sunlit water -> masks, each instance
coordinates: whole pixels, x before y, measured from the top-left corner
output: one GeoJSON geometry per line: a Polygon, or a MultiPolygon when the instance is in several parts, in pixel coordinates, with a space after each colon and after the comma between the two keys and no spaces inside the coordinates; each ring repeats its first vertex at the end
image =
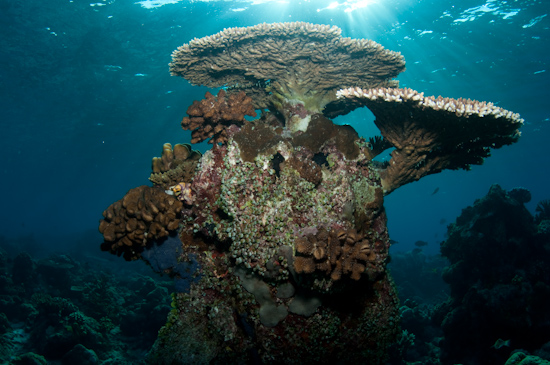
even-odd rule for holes
{"type": "MultiPolygon", "coordinates": [[[[446,171],[400,188],[386,198],[390,232],[398,250],[410,249],[418,239],[429,243],[425,250],[436,252],[448,224],[453,221],[463,208],[485,194],[494,182],[508,189],[522,185],[533,192],[532,210],[538,200],[549,198],[547,169],[550,165],[546,145],[550,133],[548,101],[549,70],[549,4],[544,1],[517,1],[471,0],[456,2],[432,1],[266,1],[202,1],[146,0],[137,2],[103,1],[89,3],[56,0],[47,2],[28,0],[3,4],[0,13],[2,24],[0,82],[2,90],[1,106],[2,204],[2,234],[9,237],[29,233],[39,238],[56,237],[96,229],[102,211],[133,187],[148,183],[151,158],[160,154],[163,143],[189,142],[191,133],[182,131],[179,123],[192,101],[203,97],[206,88],[192,86],[183,79],[169,76],[168,69],[171,51],[193,38],[209,35],[229,27],[254,25],[263,22],[302,21],[340,26],[344,36],[373,39],[388,49],[401,52],[405,57],[408,69],[399,76],[400,84],[431,95],[485,100],[521,114],[526,122],[519,143],[495,151],[483,166],[474,166],[471,171],[446,171]]],[[[341,124],[350,124],[366,137],[377,133],[368,110],[362,109],[335,120],[341,124]]],[[[59,241],[46,240],[53,246],[59,241]]]]}

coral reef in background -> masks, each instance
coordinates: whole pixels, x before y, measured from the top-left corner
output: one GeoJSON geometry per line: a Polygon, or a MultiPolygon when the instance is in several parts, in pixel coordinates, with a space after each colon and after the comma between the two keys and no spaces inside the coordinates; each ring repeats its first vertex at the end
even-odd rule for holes
{"type": "Polygon", "coordinates": [[[476,201],[473,206],[467,207],[449,228],[448,239],[442,243],[441,253],[450,260],[450,265],[444,272],[443,277],[451,286],[451,299],[439,308],[435,316],[443,329],[445,336],[442,346],[442,362],[447,363],[504,363],[513,349],[534,351],[550,341],[550,314],[547,309],[550,298],[550,237],[540,228],[549,221],[544,219],[537,225],[533,217],[523,205],[525,199],[517,200],[517,191],[511,194],[494,184],[486,196],[476,201]],[[506,346],[496,344],[499,338],[506,346]]]}
{"type": "Polygon", "coordinates": [[[411,364],[440,365],[440,344],[443,334],[440,326],[433,320],[434,314],[442,303],[448,300],[450,293],[448,286],[441,277],[442,270],[448,265],[448,261],[439,255],[426,255],[418,248],[411,251],[403,252],[392,252],[391,261],[388,267],[396,283],[401,305],[400,311],[402,335],[399,341],[393,345],[390,351],[390,364],[400,365],[411,364]]]}
{"type": "MultiPolygon", "coordinates": [[[[403,184],[447,168],[466,168],[488,156],[490,147],[497,148],[516,141],[522,120],[513,113],[476,101],[427,98],[410,89],[362,89],[358,87],[396,87],[392,78],[405,69],[403,57],[369,40],[342,38],[339,28],[298,22],[265,24],[244,28],[229,28],[215,35],[191,41],[174,51],[170,71],[196,84],[228,88],[191,105],[181,127],[192,130],[192,144],[211,138],[212,148],[201,156],[195,170],[187,169],[181,180],[158,180],[156,188],[138,187],[107,209],[99,226],[105,240],[101,248],[129,259],[144,258],[154,269],[189,281],[189,286],[181,285],[173,296],[172,311],[147,359],[154,364],[205,363],[353,363],[385,364],[391,344],[400,343],[403,351],[415,337],[399,328],[399,300],[387,267],[390,243],[384,207],[384,196],[403,184]],[[351,126],[336,126],[326,115],[334,116],[363,105],[372,108],[383,136],[365,141],[351,126]],[[376,163],[372,159],[390,146],[396,147],[389,164],[376,163]],[[245,121],[260,104],[263,110],[259,120],[245,121]]],[[[153,161],[153,170],[171,172],[172,164],[180,153],[190,153],[189,148],[165,145],[162,158],[153,161]]],[[[423,333],[424,355],[430,354],[435,344],[423,333]]],[[[427,312],[416,310],[412,316],[426,322],[427,312]]]]}
{"type": "Polygon", "coordinates": [[[519,351],[513,353],[508,359],[504,365],[550,365],[550,361],[545,359],[538,356],[528,354],[524,351],[519,350],[519,351]]]}
{"type": "Polygon", "coordinates": [[[232,93],[226,98],[226,92],[222,89],[215,98],[210,92],[206,92],[205,99],[198,101],[194,101],[187,111],[188,117],[183,118],[181,123],[183,130],[192,130],[192,136],[191,143],[198,143],[210,138],[208,142],[212,144],[227,143],[227,133],[226,128],[231,125],[242,125],[246,116],[256,117],[256,113],[253,106],[251,105],[252,99],[243,92],[232,93]]]}
{"type": "Polygon", "coordinates": [[[393,252],[388,267],[397,285],[400,300],[404,303],[407,300],[430,305],[434,305],[446,301],[450,295],[450,291],[448,285],[441,278],[442,272],[449,263],[447,259],[438,255],[427,255],[417,248],[411,251],[403,252],[393,252]]]}
{"type": "Polygon", "coordinates": [[[540,224],[540,223],[550,220],[550,200],[546,199],[548,200],[543,200],[538,203],[536,207],[536,222],[540,224]]]}
{"type": "Polygon", "coordinates": [[[138,259],[141,253],[149,242],[168,236],[169,232],[178,228],[182,214],[181,210],[183,205],[179,200],[165,193],[163,189],[141,186],[130,190],[121,200],[114,203],[105,210],[103,214],[104,219],[100,220],[99,231],[103,234],[105,242],[101,245],[101,249],[119,255],[123,255],[124,259],[128,261],[138,259]]]}
{"type": "Polygon", "coordinates": [[[42,258],[33,257],[23,251],[9,255],[4,252],[9,243],[0,238],[0,363],[12,365],[33,364],[144,364],[143,351],[151,347],[170,310],[170,291],[173,285],[144,267],[141,273],[137,267],[127,270],[103,258],[88,257],[80,261],[67,255],[51,254],[42,258]],[[23,278],[21,272],[27,273],[23,278]]]}

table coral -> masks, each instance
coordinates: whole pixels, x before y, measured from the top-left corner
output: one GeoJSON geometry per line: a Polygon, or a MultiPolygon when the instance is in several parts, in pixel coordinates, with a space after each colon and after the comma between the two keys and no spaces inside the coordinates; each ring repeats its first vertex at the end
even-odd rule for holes
{"type": "Polygon", "coordinates": [[[228,28],[214,35],[192,40],[173,52],[170,67],[171,74],[187,78],[192,84],[213,87],[227,86],[242,90],[255,99],[265,101],[259,108],[274,108],[284,117],[291,131],[306,131],[310,116],[323,110],[324,106],[335,98],[335,92],[342,87],[360,86],[365,87],[397,86],[397,81],[391,80],[405,69],[405,61],[400,53],[384,49],[380,44],[368,39],[354,39],[342,37],[339,27],[299,22],[285,23],[260,24],[249,27],[228,28]]]}
{"type": "Polygon", "coordinates": [[[389,193],[400,186],[417,180],[427,175],[440,172],[445,169],[469,169],[471,165],[483,163],[484,159],[489,156],[491,148],[498,148],[517,141],[520,135],[519,128],[524,123],[519,115],[489,103],[466,99],[459,99],[427,97],[413,89],[382,88],[365,90],[358,87],[339,90],[337,94],[338,98],[351,109],[363,105],[368,107],[376,117],[375,122],[385,140],[396,148],[391,154],[391,160],[380,172],[385,193],[389,193]]]}

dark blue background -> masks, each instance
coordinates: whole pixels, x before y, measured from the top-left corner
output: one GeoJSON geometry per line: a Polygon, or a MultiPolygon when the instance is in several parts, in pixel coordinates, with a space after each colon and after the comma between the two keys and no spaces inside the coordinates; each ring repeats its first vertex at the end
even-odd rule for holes
{"type": "MultiPolygon", "coordinates": [[[[243,2],[180,2],[149,9],[131,1],[101,1],[97,3],[62,0],[9,2],[2,0],[0,4],[0,42],[1,178],[0,235],[7,237],[31,236],[44,247],[97,251],[102,238],[96,230],[102,211],[132,188],[147,183],[152,157],[160,155],[163,143],[189,142],[190,134],[181,130],[179,122],[193,100],[202,98],[207,88],[191,86],[186,80],[168,75],[171,51],[193,38],[209,35],[228,27],[253,25],[262,22],[303,21],[335,25],[342,28],[344,36],[373,39],[388,49],[401,52],[406,57],[407,69],[399,78],[401,85],[429,94],[485,100],[521,114],[526,121],[519,143],[495,151],[483,166],[474,166],[471,171],[446,171],[400,188],[386,198],[390,232],[398,250],[410,249],[418,239],[430,242],[426,250],[436,253],[448,223],[453,221],[463,208],[485,194],[494,182],[508,189],[522,185],[533,192],[533,200],[528,206],[532,211],[538,200],[550,198],[547,142],[550,135],[548,88],[550,84],[549,49],[550,5],[544,1],[511,1],[471,0],[456,2],[433,0],[416,1],[382,0],[348,13],[344,5],[324,10],[332,1],[243,2]]],[[[337,119],[337,123],[350,123],[364,136],[375,134],[370,113],[365,109],[337,119]]]]}

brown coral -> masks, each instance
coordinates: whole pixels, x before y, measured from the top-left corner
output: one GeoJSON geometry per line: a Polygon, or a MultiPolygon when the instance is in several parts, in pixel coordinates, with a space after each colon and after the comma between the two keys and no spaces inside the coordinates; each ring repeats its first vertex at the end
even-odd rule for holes
{"type": "MultiPolygon", "coordinates": [[[[266,100],[266,94],[270,93],[270,105],[257,105],[263,109],[274,105],[289,120],[293,113],[320,113],[328,102],[334,100],[336,91],[342,87],[360,86],[367,87],[395,86],[397,82],[391,80],[405,69],[405,62],[400,53],[387,50],[373,40],[345,38],[341,36],[341,29],[335,26],[321,25],[300,22],[261,24],[249,27],[228,28],[214,35],[190,41],[173,52],[170,67],[171,73],[185,78],[193,84],[214,87],[227,86],[244,89],[250,97],[256,95],[255,100],[266,100]],[[297,109],[288,115],[288,110],[297,109]]],[[[302,114],[299,119],[305,119],[302,114]]]]}
{"type": "Polygon", "coordinates": [[[520,133],[518,129],[524,121],[518,115],[489,103],[472,100],[428,97],[411,89],[391,89],[385,88],[365,90],[357,88],[351,88],[338,91],[338,97],[349,105],[367,106],[376,117],[375,122],[384,138],[395,148],[387,167],[380,172],[382,186],[386,194],[403,185],[427,175],[439,172],[445,169],[469,169],[472,164],[481,164],[490,154],[490,149],[513,143],[518,140],[520,133]]]}
{"type": "Polygon", "coordinates": [[[288,159],[281,163],[281,168],[286,169],[288,168],[294,170],[299,174],[301,178],[310,182],[317,186],[322,180],[322,173],[320,165],[314,162],[312,158],[300,158],[295,155],[291,155],[288,159]]]}
{"type": "Polygon", "coordinates": [[[238,145],[240,150],[240,155],[244,162],[253,162],[256,157],[260,154],[272,154],[276,153],[276,145],[283,140],[280,135],[276,133],[272,127],[262,121],[254,121],[250,122],[245,122],[242,128],[233,136],[234,140],[238,145]]]}
{"type": "Polygon", "coordinates": [[[175,185],[181,182],[190,182],[194,174],[199,160],[202,155],[199,151],[192,150],[190,144],[177,144],[173,146],[169,143],[163,144],[163,151],[161,157],[154,157],[152,161],[152,172],[149,178],[150,181],[166,190],[175,185]]]}
{"type": "Polygon", "coordinates": [[[252,104],[252,99],[243,92],[232,93],[226,98],[226,92],[222,89],[215,98],[210,92],[206,92],[205,99],[198,101],[194,101],[187,111],[188,117],[183,118],[181,125],[184,130],[192,130],[192,136],[191,143],[198,143],[210,138],[209,143],[218,144],[227,142],[227,133],[226,128],[234,124],[239,126],[243,124],[246,115],[256,117],[256,113],[252,104]]]}
{"type": "Polygon", "coordinates": [[[316,114],[311,117],[310,126],[305,132],[296,133],[293,137],[292,143],[296,146],[303,146],[309,149],[311,152],[316,153],[324,146],[333,145],[344,154],[347,159],[355,159],[359,154],[360,149],[356,143],[359,139],[359,135],[351,126],[345,125],[337,125],[322,115],[316,114]]]}
{"type": "Polygon", "coordinates": [[[295,247],[297,254],[294,261],[294,268],[297,274],[301,273],[310,274],[316,271],[325,274],[335,281],[339,280],[344,276],[348,276],[354,280],[359,280],[364,272],[367,270],[368,264],[378,260],[373,243],[353,229],[347,230],[332,230],[328,232],[322,228],[316,235],[308,235],[297,239],[295,243],[295,247]]]}
{"type": "Polygon", "coordinates": [[[178,228],[181,215],[182,203],[172,196],[166,194],[161,189],[145,186],[141,186],[130,190],[121,200],[114,203],[103,212],[104,219],[100,221],[99,230],[104,235],[104,242],[101,246],[102,251],[109,251],[114,254],[121,255],[128,261],[137,259],[148,243],[155,240],[166,236],[172,231],[178,228]]]}

